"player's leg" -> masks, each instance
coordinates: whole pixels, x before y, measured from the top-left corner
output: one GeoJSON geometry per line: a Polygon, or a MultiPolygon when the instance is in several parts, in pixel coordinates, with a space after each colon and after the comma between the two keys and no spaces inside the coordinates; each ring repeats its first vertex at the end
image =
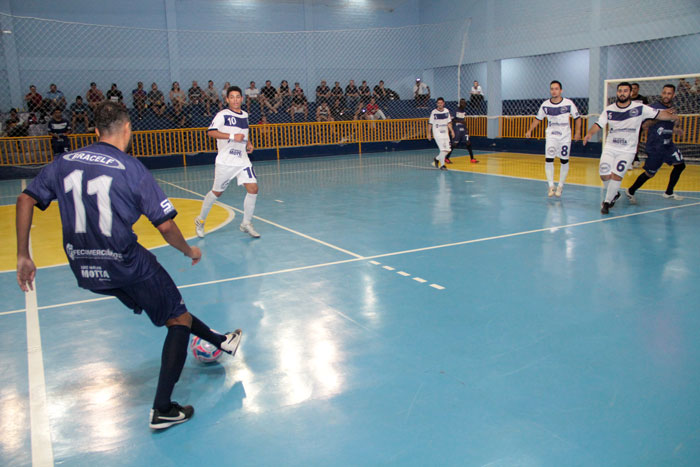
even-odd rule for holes
{"type": "Polygon", "coordinates": [[[479,161],[474,157],[474,153],[473,152],[469,134],[467,133],[465,136],[466,143],[465,144],[470,156],[470,162],[473,163],[478,163],[479,161]]]}
{"type": "Polygon", "coordinates": [[[558,198],[561,196],[563,189],[569,170],[570,151],[571,145],[571,139],[562,141],[558,149],[558,156],[560,160],[560,173],[559,182],[555,194],[558,198]]]}
{"type": "Polygon", "coordinates": [[[634,153],[616,152],[618,153],[613,154],[614,159],[610,169],[611,173],[606,192],[604,204],[607,204],[609,208],[612,207],[620,196],[619,190],[621,185],[621,182],[627,170],[631,167],[634,157],[634,153]]]}
{"type": "Polygon", "coordinates": [[[242,222],[240,226],[240,231],[247,233],[252,237],[259,238],[260,234],[255,231],[251,222],[253,217],[259,188],[258,189],[257,179],[252,165],[244,167],[237,175],[239,185],[243,185],[246,190],[246,195],[244,199],[244,213],[242,222]]]}
{"type": "Polygon", "coordinates": [[[676,149],[676,151],[669,157],[672,158],[672,164],[673,168],[669,178],[668,186],[664,194],[664,198],[681,199],[683,198],[674,193],[674,188],[678,181],[681,174],[686,166],[683,160],[680,150],[676,149]]]}
{"type": "Polygon", "coordinates": [[[554,160],[557,154],[558,148],[558,142],[552,138],[546,138],[545,161],[545,172],[546,178],[548,185],[548,196],[550,197],[554,196],[555,192],[554,179],[554,160]]]}
{"type": "Polygon", "coordinates": [[[438,167],[443,170],[446,170],[445,163],[445,159],[446,155],[450,152],[450,145],[449,136],[445,137],[436,137],[435,140],[440,152],[436,158],[438,162],[438,167]]]}
{"type": "Polygon", "coordinates": [[[631,204],[635,204],[636,202],[635,192],[639,189],[650,179],[654,177],[663,163],[663,158],[660,153],[649,152],[643,168],[644,171],[640,174],[630,188],[626,189],[626,195],[631,204]]]}
{"type": "Polygon", "coordinates": [[[203,238],[205,234],[204,226],[207,217],[214,203],[226,189],[231,180],[235,175],[236,168],[233,167],[216,164],[214,182],[212,188],[205,196],[199,216],[195,220],[195,230],[198,237],[203,238]]]}

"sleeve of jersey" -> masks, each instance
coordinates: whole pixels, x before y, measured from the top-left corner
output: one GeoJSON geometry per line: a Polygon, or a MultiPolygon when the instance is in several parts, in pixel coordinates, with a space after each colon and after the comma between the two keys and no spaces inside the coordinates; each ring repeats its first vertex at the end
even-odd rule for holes
{"type": "Polygon", "coordinates": [[[208,129],[209,130],[213,130],[222,131],[221,128],[223,125],[224,121],[223,116],[221,113],[217,113],[213,120],[212,121],[208,129]]]}
{"type": "Polygon", "coordinates": [[[604,129],[606,124],[607,124],[607,111],[604,109],[600,115],[598,119],[595,124],[599,126],[602,129],[604,129]]]}
{"type": "Polygon", "coordinates": [[[149,172],[144,168],[140,178],[139,189],[140,198],[139,200],[141,213],[146,216],[153,225],[157,227],[164,222],[175,217],[177,212],[172,204],[149,172]]]}
{"type": "Polygon", "coordinates": [[[642,115],[644,119],[655,119],[658,115],[660,111],[660,110],[651,107],[647,105],[643,105],[642,115]]]}
{"type": "Polygon", "coordinates": [[[540,121],[544,119],[545,118],[545,114],[543,110],[543,104],[540,106],[535,118],[540,121]]]}
{"type": "Polygon", "coordinates": [[[431,112],[428,123],[431,124],[435,123],[434,122],[434,114],[435,113],[431,112]]]}
{"type": "Polygon", "coordinates": [[[35,179],[31,181],[27,188],[22,192],[36,200],[37,204],[35,205],[42,211],[48,208],[52,200],[56,199],[55,187],[51,184],[56,180],[57,174],[57,162],[54,162],[43,168],[35,179]]]}
{"type": "Polygon", "coordinates": [[[571,115],[574,120],[580,118],[581,116],[576,105],[575,105],[572,100],[571,105],[571,115]]]}

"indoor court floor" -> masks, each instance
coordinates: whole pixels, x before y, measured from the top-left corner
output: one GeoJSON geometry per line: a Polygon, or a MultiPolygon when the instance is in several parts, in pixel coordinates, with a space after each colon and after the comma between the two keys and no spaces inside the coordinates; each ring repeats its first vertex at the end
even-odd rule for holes
{"type": "MultiPolygon", "coordinates": [[[[596,159],[574,158],[562,198],[547,198],[542,155],[478,153],[479,165],[458,156],[447,173],[429,167],[435,150],[256,162],[260,188],[254,225],[262,237],[254,240],[238,230],[244,190],[231,185],[208,220],[206,238],[196,239],[192,222],[213,179],[213,165],[153,171],[178,210],[177,224],[205,254],[195,267],[175,249],[167,247],[148,223],[138,223],[135,230],[177,282],[190,311],[219,332],[243,328],[243,340],[236,357],[223,356],[216,364],[202,365],[189,356],[173,399],[196,407],[192,421],[157,433],[147,428],[165,332],[113,300],[78,288],[61,249],[57,210],[35,211],[32,246],[37,265],[36,294],[24,294],[17,288],[15,273],[14,202],[25,181],[0,181],[0,285],[3,299],[0,308],[0,465],[293,465],[443,465],[504,466],[697,465],[700,448],[700,165],[688,166],[676,190],[685,200],[668,200],[660,196],[670,173],[666,167],[637,194],[638,203],[631,206],[623,195],[607,216],[600,214],[601,191],[596,159]]],[[[639,173],[637,169],[624,178],[627,187],[639,173]]]]}

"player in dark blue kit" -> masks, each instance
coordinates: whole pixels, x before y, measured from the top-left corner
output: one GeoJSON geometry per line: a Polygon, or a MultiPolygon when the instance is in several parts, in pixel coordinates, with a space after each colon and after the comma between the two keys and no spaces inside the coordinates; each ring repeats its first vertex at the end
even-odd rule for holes
{"type": "Polygon", "coordinates": [[[95,111],[95,125],[99,141],[79,150],[64,154],[45,167],[17,199],[17,278],[20,288],[26,292],[33,288],[36,268],[29,254],[29,233],[35,205],[44,211],[54,199],[58,200],[62,224],[64,248],[79,286],[99,294],[114,296],[137,314],[145,311],[155,326],[167,326],[157,390],[150,416],[150,428],[161,429],[187,421],[195,412],[191,406],[181,406],[171,400],[171,394],[184,366],[190,332],[234,356],[241,339],[240,329],[222,336],[188,312],[178,289],[169,275],[158,262],[155,256],[138,243],[132,227],[142,213],[148,218],[168,243],[192,259],[193,266],[201,259],[201,251],[187,243],[173,219],[178,214],[150,173],[141,162],[125,153],[131,141],[131,126],[127,112],[120,104],[108,101],[99,105],[95,111]]]}
{"type": "Polygon", "coordinates": [[[450,156],[453,150],[459,147],[460,143],[464,143],[464,144],[470,155],[470,159],[471,163],[477,163],[479,162],[474,156],[469,136],[468,128],[466,126],[466,99],[460,99],[458,108],[455,114],[455,118],[453,119],[454,137],[452,140],[450,152],[446,155],[445,159],[446,163],[451,163],[450,156]]]}
{"type": "MultiPolygon", "coordinates": [[[[674,121],[649,120],[643,124],[643,128],[648,129],[646,147],[647,159],[643,167],[644,171],[627,191],[627,197],[631,203],[636,203],[635,193],[646,181],[655,176],[658,170],[664,163],[673,166],[668,185],[663,198],[679,200],[683,198],[674,193],[674,188],[686,166],[681,153],[672,140],[674,134],[682,135],[683,131],[679,128],[674,128],[674,121]]],[[[673,99],[675,95],[675,85],[668,84],[663,87],[660,101],[654,103],[650,106],[656,109],[665,110],[673,108],[673,99]]]]}
{"type": "Polygon", "coordinates": [[[54,155],[58,155],[70,150],[70,144],[67,136],[71,130],[70,124],[63,116],[61,109],[57,108],[53,110],[52,119],[48,121],[47,127],[49,135],[51,136],[51,144],[54,155]]]}

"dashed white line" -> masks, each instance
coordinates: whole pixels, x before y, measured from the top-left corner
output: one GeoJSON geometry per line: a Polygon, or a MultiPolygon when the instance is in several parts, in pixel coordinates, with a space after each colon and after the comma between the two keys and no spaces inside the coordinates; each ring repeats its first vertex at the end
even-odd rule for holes
{"type": "Polygon", "coordinates": [[[427,282],[428,281],[419,277],[414,277],[413,280],[418,282],[423,283],[427,282]]]}
{"type": "Polygon", "coordinates": [[[386,265],[382,267],[385,269],[391,271],[395,270],[396,269],[390,266],[386,266],[386,265]]]}
{"type": "Polygon", "coordinates": [[[380,265],[382,263],[373,260],[372,261],[368,261],[372,264],[376,265],[380,265]]]}
{"type": "Polygon", "coordinates": [[[446,288],[437,284],[430,284],[430,287],[440,290],[444,290],[446,288]]]}
{"type": "Polygon", "coordinates": [[[405,277],[411,276],[410,275],[410,274],[406,272],[402,271],[398,271],[397,274],[401,275],[405,277]]]}
{"type": "Polygon", "coordinates": [[[284,203],[285,202],[281,200],[277,200],[277,199],[273,201],[280,203],[284,203]]]}

